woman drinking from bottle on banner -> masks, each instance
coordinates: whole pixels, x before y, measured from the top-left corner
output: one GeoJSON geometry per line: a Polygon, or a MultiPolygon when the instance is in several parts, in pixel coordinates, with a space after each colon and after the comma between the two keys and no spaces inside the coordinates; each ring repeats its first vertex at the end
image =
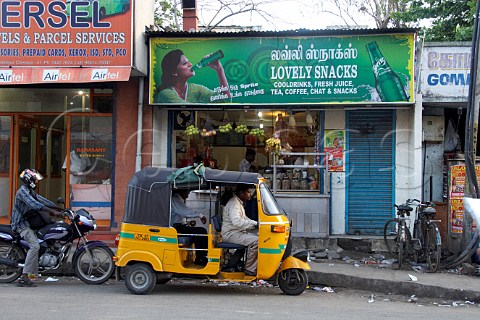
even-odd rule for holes
{"type": "Polygon", "coordinates": [[[162,70],[161,85],[158,87],[154,96],[154,102],[161,103],[199,103],[228,102],[231,98],[229,87],[222,64],[219,60],[223,55],[220,51],[210,55],[205,56],[197,65],[193,66],[186,57],[182,50],[177,49],[169,52],[164,56],[161,65],[162,70]],[[216,71],[219,81],[220,91],[216,92],[202,85],[187,82],[195,73],[195,69],[207,66],[216,71]]]}

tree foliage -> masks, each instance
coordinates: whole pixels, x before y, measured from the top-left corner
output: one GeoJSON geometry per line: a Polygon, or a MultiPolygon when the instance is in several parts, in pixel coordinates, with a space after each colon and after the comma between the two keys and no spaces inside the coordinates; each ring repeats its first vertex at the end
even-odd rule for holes
{"type": "MultiPolygon", "coordinates": [[[[279,2],[279,0],[197,0],[197,14],[199,21],[199,26],[202,26],[202,31],[211,31],[223,25],[233,17],[249,15],[257,15],[271,24],[275,19],[274,15],[263,9],[265,4],[279,2]]],[[[182,30],[182,15],[181,0],[156,0],[155,21],[157,25],[164,29],[182,30]]]]}
{"type": "Polygon", "coordinates": [[[178,8],[181,1],[175,0],[155,0],[154,18],[155,24],[165,30],[181,30],[181,23],[180,25],[181,17],[181,12],[178,8]]]}
{"type": "Polygon", "coordinates": [[[390,26],[396,27],[400,27],[399,21],[396,20],[394,13],[404,10],[402,0],[328,0],[333,6],[320,5],[321,7],[320,11],[331,14],[340,19],[342,24],[347,27],[360,27],[364,24],[360,21],[363,16],[374,22],[377,28],[386,28],[390,26]]]}
{"type": "Polygon", "coordinates": [[[341,19],[344,24],[348,26],[358,26],[358,20],[362,17],[366,17],[373,21],[378,28],[395,27],[415,27],[422,28],[427,41],[468,41],[472,39],[476,0],[357,0],[329,0],[329,3],[333,4],[333,9],[321,11],[327,12],[341,19]]]}
{"type": "Polygon", "coordinates": [[[425,40],[430,41],[471,41],[472,38],[476,0],[421,0],[402,0],[405,10],[401,12],[396,12],[395,17],[404,24],[410,26],[419,26],[419,23],[426,20],[430,22],[428,27],[424,27],[425,40]]]}

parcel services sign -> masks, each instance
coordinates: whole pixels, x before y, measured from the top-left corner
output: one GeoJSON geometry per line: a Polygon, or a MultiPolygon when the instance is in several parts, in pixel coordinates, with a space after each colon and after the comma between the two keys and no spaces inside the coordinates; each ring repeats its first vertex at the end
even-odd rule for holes
{"type": "Polygon", "coordinates": [[[15,66],[30,67],[43,67],[47,66],[64,67],[108,67],[131,66],[132,60],[132,9],[131,0],[66,0],[60,1],[38,0],[9,1],[3,0],[0,3],[0,67],[11,67],[15,66]]]}

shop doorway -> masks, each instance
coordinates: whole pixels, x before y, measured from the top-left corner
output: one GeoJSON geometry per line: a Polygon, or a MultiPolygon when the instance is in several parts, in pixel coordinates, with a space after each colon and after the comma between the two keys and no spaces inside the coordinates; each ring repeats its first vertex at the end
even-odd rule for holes
{"type": "Polygon", "coordinates": [[[389,110],[363,111],[348,111],[347,116],[347,145],[349,149],[347,155],[347,170],[346,174],[347,190],[346,206],[347,228],[346,233],[353,235],[382,235],[385,221],[392,216],[395,182],[394,184],[395,172],[395,140],[394,127],[395,111],[389,110]],[[372,208],[372,202],[376,204],[372,208]]]}
{"type": "MultiPolygon", "coordinates": [[[[33,115],[29,117],[18,115],[16,117],[13,144],[14,142],[14,168],[13,172],[14,180],[13,191],[17,190],[20,185],[19,175],[25,168],[32,168],[38,170],[42,175],[45,178],[39,182],[36,192],[45,197],[53,201],[60,197],[65,198],[65,179],[62,175],[61,168],[62,155],[65,149],[65,140],[64,121],[63,117],[43,115],[33,115]]],[[[13,192],[13,197],[12,201],[14,201],[15,192],[13,192]]]]}
{"type": "Polygon", "coordinates": [[[13,146],[12,142],[13,124],[12,116],[8,115],[2,115],[0,118],[0,223],[8,223],[9,216],[9,212],[11,205],[11,201],[10,197],[12,186],[11,155],[13,146]]]}

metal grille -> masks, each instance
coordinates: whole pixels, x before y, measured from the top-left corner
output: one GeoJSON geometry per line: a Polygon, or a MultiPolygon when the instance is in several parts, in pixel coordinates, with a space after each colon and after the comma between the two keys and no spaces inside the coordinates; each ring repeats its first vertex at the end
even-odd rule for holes
{"type": "Polygon", "coordinates": [[[360,111],[348,111],[347,116],[347,154],[346,171],[347,213],[347,234],[370,235],[383,235],[383,226],[386,220],[392,216],[394,194],[395,154],[395,141],[394,122],[395,112],[391,110],[381,110],[369,111],[364,110],[360,111]]]}

